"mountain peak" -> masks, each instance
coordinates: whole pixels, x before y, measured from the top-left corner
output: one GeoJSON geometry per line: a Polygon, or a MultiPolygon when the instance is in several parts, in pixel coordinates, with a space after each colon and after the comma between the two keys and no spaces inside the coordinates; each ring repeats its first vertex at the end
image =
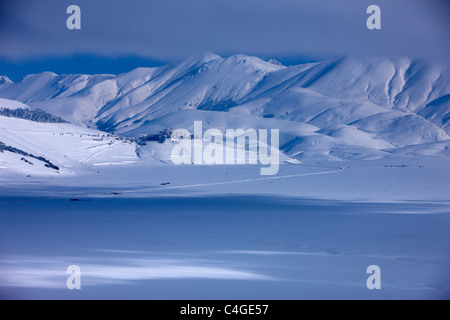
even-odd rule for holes
{"type": "Polygon", "coordinates": [[[218,55],[208,51],[203,51],[205,52],[197,53],[192,55],[183,62],[183,64],[193,64],[206,63],[216,59],[219,59],[222,58],[218,55]]]}
{"type": "Polygon", "coordinates": [[[45,78],[53,78],[59,76],[56,73],[48,71],[43,71],[45,72],[42,72],[34,74],[30,74],[24,77],[24,81],[26,79],[45,78]]]}
{"type": "Polygon", "coordinates": [[[282,64],[276,64],[265,61],[255,56],[250,56],[242,54],[236,54],[225,59],[226,62],[251,66],[257,69],[262,71],[269,72],[275,71],[280,69],[285,68],[282,64]]]}
{"type": "Polygon", "coordinates": [[[2,85],[12,83],[12,81],[6,76],[0,76],[0,85],[2,85]]]}
{"type": "Polygon", "coordinates": [[[275,59],[272,58],[266,61],[269,63],[275,65],[282,65],[282,63],[275,59]]]}

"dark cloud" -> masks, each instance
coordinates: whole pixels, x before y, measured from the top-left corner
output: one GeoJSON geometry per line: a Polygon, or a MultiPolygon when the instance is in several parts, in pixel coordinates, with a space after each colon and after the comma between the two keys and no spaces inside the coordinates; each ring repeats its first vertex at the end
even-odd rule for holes
{"type": "Polygon", "coordinates": [[[318,58],[347,54],[360,55],[415,56],[447,60],[450,47],[448,32],[450,25],[448,17],[449,7],[447,0],[375,0],[371,1],[361,0],[190,0],[128,1],[107,0],[16,0],[2,1],[0,17],[0,56],[16,59],[57,55],[90,54],[111,56],[126,55],[136,55],[164,60],[184,57],[193,53],[206,50],[222,54],[245,53],[266,57],[313,56],[318,58]],[[80,5],[82,12],[82,31],[66,30],[66,7],[71,4],[80,5]],[[382,30],[369,31],[366,27],[366,8],[371,4],[378,4],[382,10],[382,30]]]}

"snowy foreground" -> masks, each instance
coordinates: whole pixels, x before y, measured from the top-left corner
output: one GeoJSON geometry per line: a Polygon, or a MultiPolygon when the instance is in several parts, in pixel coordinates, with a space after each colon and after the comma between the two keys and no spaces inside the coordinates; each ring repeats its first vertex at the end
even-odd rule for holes
{"type": "Polygon", "coordinates": [[[450,298],[450,165],[447,158],[396,157],[372,161],[318,162],[312,161],[294,165],[282,164],[276,177],[259,176],[259,166],[245,165],[225,166],[178,166],[163,164],[150,166],[137,163],[132,165],[98,166],[98,172],[75,176],[32,176],[10,173],[0,175],[0,298],[36,298],[67,299],[90,298],[187,299],[269,299],[348,298],[363,299],[450,298]],[[81,267],[81,290],[68,290],[66,269],[70,264],[81,267]],[[368,290],[366,268],[377,264],[381,269],[381,290],[368,290]]]}

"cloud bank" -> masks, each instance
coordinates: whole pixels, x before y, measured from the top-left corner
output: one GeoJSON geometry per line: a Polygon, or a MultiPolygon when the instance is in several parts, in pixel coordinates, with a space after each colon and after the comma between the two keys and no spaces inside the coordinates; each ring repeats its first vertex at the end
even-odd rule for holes
{"type": "Polygon", "coordinates": [[[48,0],[36,1],[24,0],[2,1],[0,8],[0,57],[16,60],[46,56],[64,56],[78,54],[91,54],[112,57],[116,56],[133,55],[164,60],[179,59],[201,51],[211,51],[223,55],[238,53],[252,54],[264,57],[306,56],[320,58],[339,55],[356,55],[413,56],[448,61],[450,42],[446,33],[450,28],[448,17],[450,5],[446,0],[424,1],[420,0],[374,1],[348,0],[304,0],[300,1],[284,0],[191,0],[137,1],[48,0]],[[382,30],[370,30],[366,29],[367,7],[372,4],[380,5],[382,12],[382,30]],[[82,30],[70,30],[66,29],[67,8],[71,3],[81,7],[82,30]]]}

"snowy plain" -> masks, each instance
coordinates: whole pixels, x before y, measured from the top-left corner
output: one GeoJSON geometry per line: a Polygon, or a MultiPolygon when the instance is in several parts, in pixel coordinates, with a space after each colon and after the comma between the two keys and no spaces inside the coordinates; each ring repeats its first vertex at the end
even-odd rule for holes
{"type": "Polygon", "coordinates": [[[449,167],[447,160],[426,159],[397,159],[372,161],[290,164],[281,165],[279,175],[272,177],[261,177],[257,166],[246,165],[236,166],[178,166],[163,164],[144,167],[138,164],[100,167],[98,174],[88,173],[76,177],[27,177],[2,176],[0,204],[1,210],[1,297],[6,298],[22,298],[77,299],[81,298],[160,299],[307,299],[314,298],[337,299],[440,299],[449,297],[450,229],[449,167]],[[66,289],[66,267],[74,264],[80,266],[82,273],[82,290],[66,289]],[[382,272],[382,290],[369,290],[366,286],[368,265],[379,265],[382,272]]]}

